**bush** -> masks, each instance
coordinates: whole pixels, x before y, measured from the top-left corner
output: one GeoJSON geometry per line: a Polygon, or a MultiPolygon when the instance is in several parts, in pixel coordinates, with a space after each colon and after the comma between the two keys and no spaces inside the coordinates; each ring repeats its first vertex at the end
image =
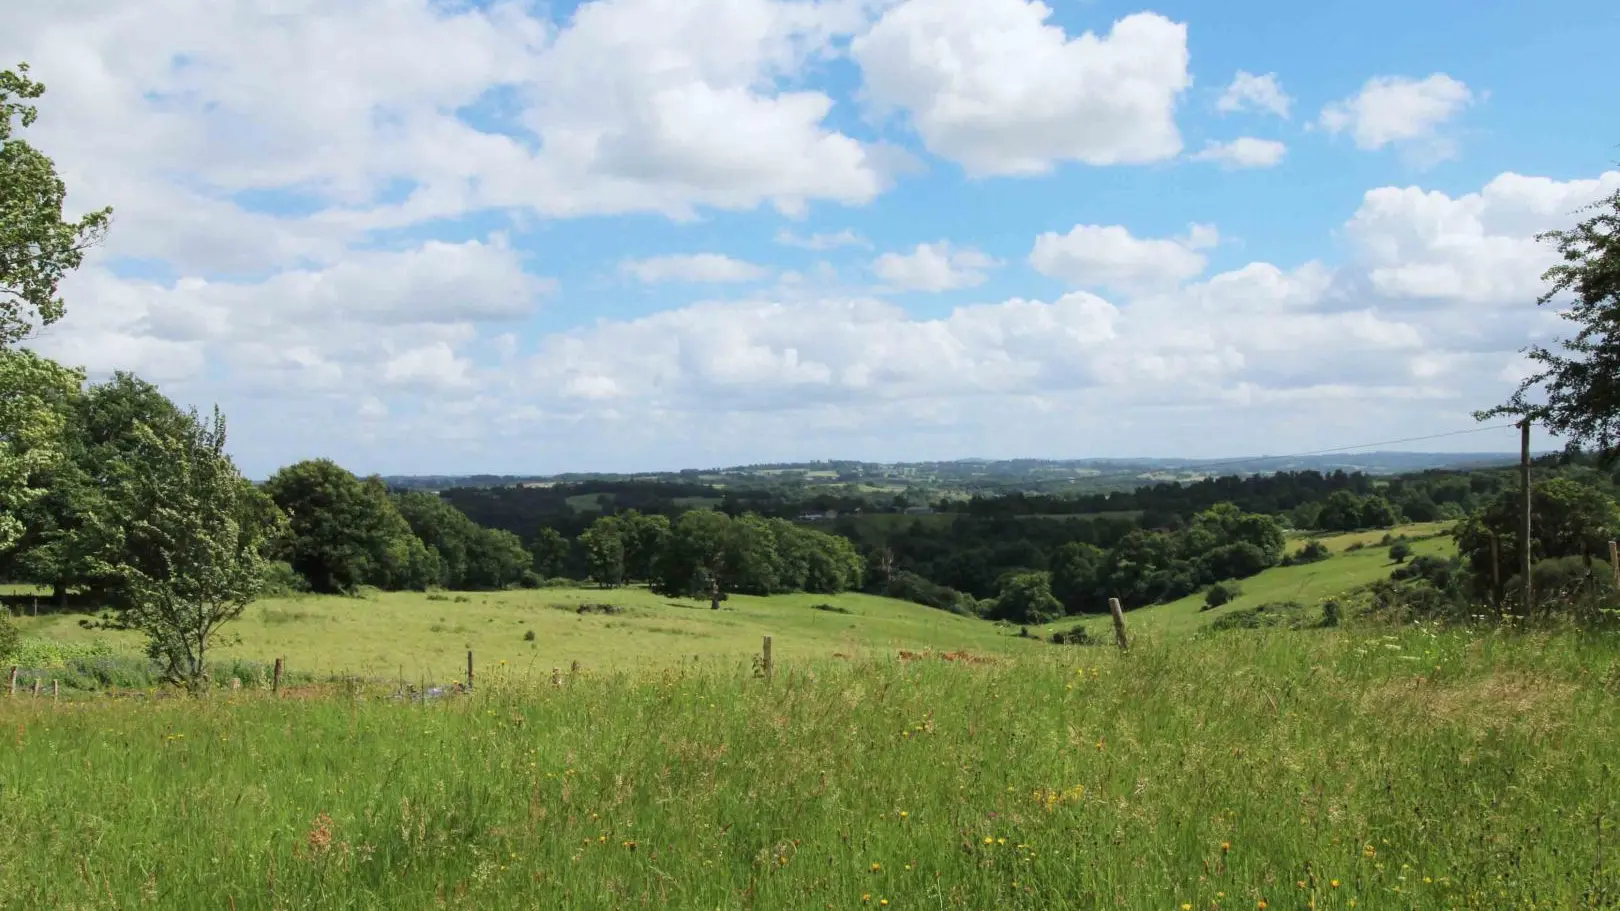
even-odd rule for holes
{"type": "Polygon", "coordinates": [[[1242,589],[1236,582],[1227,581],[1214,584],[1206,591],[1204,610],[1214,609],[1229,603],[1241,595],[1242,589]]]}
{"type": "Polygon", "coordinates": [[[1406,541],[1402,540],[1396,542],[1390,546],[1389,554],[1392,561],[1398,564],[1404,563],[1411,555],[1411,547],[1406,541]]]}
{"type": "Polygon", "coordinates": [[[1268,602],[1256,607],[1233,611],[1216,619],[1204,628],[1210,633],[1238,629],[1258,629],[1283,626],[1298,628],[1304,625],[1304,606],[1297,601],[1268,602]]]}
{"type": "Polygon", "coordinates": [[[521,573],[518,584],[521,588],[528,589],[538,589],[544,587],[547,582],[540,575],[531,569],[526,569],[521,573]]]}
{"type": "Polygon", "coordinates": [[[940,585],[910,571],[900,571],[893,574],[883,592],[886,596],[968,616],[976,615],[980,603],[970,595],[965,594],[947,586],[940,585]]]}
{"type": "Polygon", "coordinates": [[[1102,640],[1092,635],[1085,625],[1077,625],[1065,630],[1059,630],[1052,633],[1049,641],[1054,644],[1063,645],[1072,645],[1089,646],[1102,644],[1102,640]]]}
{"type": "Polygon", "coordinates": [[[20,632],[12,621],[8,611],[0,608],[0,662],[9,659],[17,647],[20,640],[20,632]]]}
{"type": "Polygon", "coordinates": [[[527,630],[523,637],[524,641],[535,641],[537,637],[534,630],[527,630]]]}
{"type": "Polygon", "coordinates": [[[1311,539],[1292,556],[1292,563],[1297,564],[1305,564],[1323,561],[1332,556],[1326,545],[1321,540],[1311,539]]]}
{"type": "Polygon", "coordinates": [[[261,595],[271,597],[289,597],[307,593],[311,590],[308,580],[286,561],[274,561],[266,564],[263,575],[265,587],[261,595]]]}

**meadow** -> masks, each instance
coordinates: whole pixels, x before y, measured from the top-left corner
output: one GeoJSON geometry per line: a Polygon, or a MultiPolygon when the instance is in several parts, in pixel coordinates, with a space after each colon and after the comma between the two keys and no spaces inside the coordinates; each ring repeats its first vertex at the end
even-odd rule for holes
{"type": "MultiPolygon", "coordinates": [[[[1272,568],[1239,583],[1243,593],[1223,607],[1206,610],[1203,591],[1168,603],[1141,608],[1128,614],[1132,627],[1149,628],[1173,635],[1194,632],[1222,616],[1267,603],[1295,601],[1312,608],[1322,600],[1387,577],[1397,566],[1390,557],[1389,545],[1380,543],[1387,534],[1406,538],[1413,556],[1456,556],[1456,546],[1449,534],[1451,523],[1413,523],[1390,531],[1382,530],[1310,537],[1323,543],[1331,553],[1330,558],[1319,562],[1272,568]]],[[[1300,536],[1290,540],[1289,549],[1294,552],[1307,538],[1300,536]]]]}
{"type": "MultiPolygon", "coordinates": [[[[282,656],[290,669],[318,676],[349,675],[414,683],[454,681],[464,676],[467,651],[473,651],[478,669],[503,668],[549,680],[552,667],[570,668],[574,662],[597,671],[676,665],[696,659],[746,667],[766,635],[772,636],[775,655],[800,659],[933,649],[1015,654],[1040,647],[1010,629],[907,602],[863,594],[732,596],[715,612],[708,602],[655,595],[644,588],[576,588],[474,593],[376,593],[361,597],[313,596],[259,600],[224,631],[239,641],[218,648],[218,659],[269,662],[282,656]]],[[[138,654],[141,640],[134,634],[82,628],[78,614],[47,614],[17,618],[23,634],[69,643],[104,641],[123,653],[138,654]]]]}
{"type": "Polygon", "coordinates": [[[1142,638],[1124,656],[1111,648],[1059,647],[985,661],[779,658],[773,680],[712,663],[576,676],[556,686],[496,669],[468,696],[423,702],[393,699],[387,689],[333,687],[313,699],[248,690],[192,698],[0,699],[0,890],[9,907],[217,909],[596,908],[1613,908],[1620,904],[1613,744],[1620,735],[1620,647],[1611,637],[1413,628],[1238,632],[1205,639],[1142,638]]]}

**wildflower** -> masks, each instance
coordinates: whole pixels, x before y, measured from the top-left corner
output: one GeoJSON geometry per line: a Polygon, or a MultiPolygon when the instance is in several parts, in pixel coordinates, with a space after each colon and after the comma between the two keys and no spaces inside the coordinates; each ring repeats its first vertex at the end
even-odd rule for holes
{"type": "Polygon", "coordinates": [[[1369,858],[1375,857],[1377,852],[1375,846],[1369,843],[1364,845],[1363,851],[1364,857],[1369,858]]]}
{"type": "Polygon", "coordinates": [[[993,840],[992,836],[985,836],[983,840],[983,844],[988,845],[992,844],[993,840]]]}
{"type": "Polygon", "coordinates": [[[901,810],[898,815],[902,820],[908,818],[909,814],[907,811],[901,810]]]}
{"type": "Polygon", "coordinates": [[[1220,848],[1223,853],[1227,853],[1231,850],[1231,846],[1229,842],[1222,841],[1220,848]]]}
{"type": "Polygon", "coordinates": [[[871,872],[876,873],[881,871],[881,866],[879,863],[873,862],[870,867],[871,872]]]}
{"type": "Polygon", "coordinates": [[[1193,907],[1192,903],[1186,903],[1184,902],[1181,906],[1181,911],[1192,911],[1193,907]]]}
{"type": "Polygon", "coordinates": [[[1269,907],[1267,902],[1263,898],[1257,902],[1257,908],[1262,910],[1269,907]]]}
{"type": "Polygon", "coordinates": [[[863,903],[870,902],[871,897],[870,894],[863,894],[861,899],[863,903]]]}
{"type": "Polygon", "coordinates": [[[1330,881],[1330,887],[1335,889],[1339,888],[1341,884],[1338,879],[1334,879],[1330,881]]]}

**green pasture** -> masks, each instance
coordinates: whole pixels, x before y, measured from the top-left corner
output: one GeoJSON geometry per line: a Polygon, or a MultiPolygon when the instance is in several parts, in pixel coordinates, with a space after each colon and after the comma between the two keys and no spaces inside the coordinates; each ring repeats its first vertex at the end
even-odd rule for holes
{"type": "Polygon", "coordinates": [[[1127,656],[1108,648],[1048,648],[988,663],[783,656],[770,683],[744,669],[702,664],[626,673],[586,672],[557,686],[496,667],[471,695],[424,703],[391,699],[390,688],[220,692],[201,698],[0,699],[0,894],[6,907],[81,909],[821,909],[1547,909],[1614,908],[1620,897],[1615,825],[1620,799],[1612,746],[1620,735],[1620,646],[1611,638],[1409,628],[1236,632],[1207,640],[1142,637],[1127,656]]]}
{"type": "MultiPolygon", "coordinates": [[[[602,670],[675,665],[695,659],[745,664],[760,650],[763,635],[773,636],[773,652],[784,657],[805,658],[930,649],[1013,653],[1037,646],[1002,627],[907,602],[860,594],[825,595],[733,596],[711,611],[709,602],[662,597],[643,588],[583,589],[524,590],[489,593],[385,593],[364,597],[313,596],[259,601],[224,631],[241,642],[219,648],[218,658],[269,661],[282,656],[290,667],[321,676],[334,674],[444,681],[464,675],[466,651],[473,650],[477,666],[507,668],[548,678],[553,667],[583,666],[602,670]],[[617,613],[599,612],[605,604],[617,613]]],[[[133,654],[141,649],[135,634],[82,629],[80,613],[17,618],[24,634],[70,642],[102,638],[133,654]]]]}

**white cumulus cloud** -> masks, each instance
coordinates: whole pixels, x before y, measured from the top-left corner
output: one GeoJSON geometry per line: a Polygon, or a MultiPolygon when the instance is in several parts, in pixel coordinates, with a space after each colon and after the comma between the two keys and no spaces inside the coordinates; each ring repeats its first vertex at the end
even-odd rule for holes
{"type": "Polygon", "coordinates": [[[644,283],[682,282],[703,283],[725,283],[755,281],[770,275],[770,269],[722,254],[702,253],[698,254],[669,255],[627,260],[620,263],[620,271],[644,283]]]}
{"type": "Polygon", "coordinates": [[[873,262],[873,271],[889,285],[900,290],[937,292],[976,286],[987,280],[987,270],[998,264],[993,258],[975,249],[954,247],[947,241],[918,244],[911,253],[884,253],[873,262]]]}
{"type": "Polygon", "coordinates": [[[1249,110],[1268,112],[1286,120],[1290,115],[1292,100],[1283,90],[1275,73],[1256,75],[1240,69],[1217,101],[1216,106],[1220,112],[1227,113],[1249,110]]]}
{"type": "Polygon", "coordinates": [[[1115,21],[1106,36],[1088,32],[1072,37],[1048,21],[1052,8],[1034,0],[906,0],[890,7],[869,31],[853,39],[851,53],[862,69],[867,96],[881,109],[901,110],[931,152],[957,162],[975,175],[1039,174],[1066,160],[1101,165],[1149,162],[1174,157],[1182,148],[1174,116],[1178,98],[1190,82],[1186,26],[1147,12],[1115,21]]]}
{"type": "Polygon", "coordinates": [[[1429,158],[1445,158],[1455,153],[1452,142],[1441,133],[1441,128],[1475,100],[1474,92],[1462,82],[1442,73],[1435,73],[1421,80],[1397,76],[1379,76],[1368,80],[1356,95],[1324,106],[1318,124],[1332,134],[1348,133],[1359,149],[1378,150],[1394,144],[1416,149],[1429,158]]]}
{"type": "Polygon", "coordinates": [[[1259,139],[1251,137],[1242,137],[1227,142],[1211,141],[1199,152],[1192,156],[1194,160],[1214,162],[1228,168],[1265,168],[1279,165],[1287,153],[1287,146],[1280,141],[1259,139]]]}
{"type": "Polygon", "coordinates": [[[1213,226],[1193,225],[1185,238],[1137,238],[1124,226],[1078,225],[1065,234],[1046,232],[1036,238],[1029,262],[1042,274],[1061,279],[1079,287],[1101,287],[1124,291],[1179,284],[1204,272],[1207,260],[1201,251],[1218,243],[1218,233],[1213,226]]]}

